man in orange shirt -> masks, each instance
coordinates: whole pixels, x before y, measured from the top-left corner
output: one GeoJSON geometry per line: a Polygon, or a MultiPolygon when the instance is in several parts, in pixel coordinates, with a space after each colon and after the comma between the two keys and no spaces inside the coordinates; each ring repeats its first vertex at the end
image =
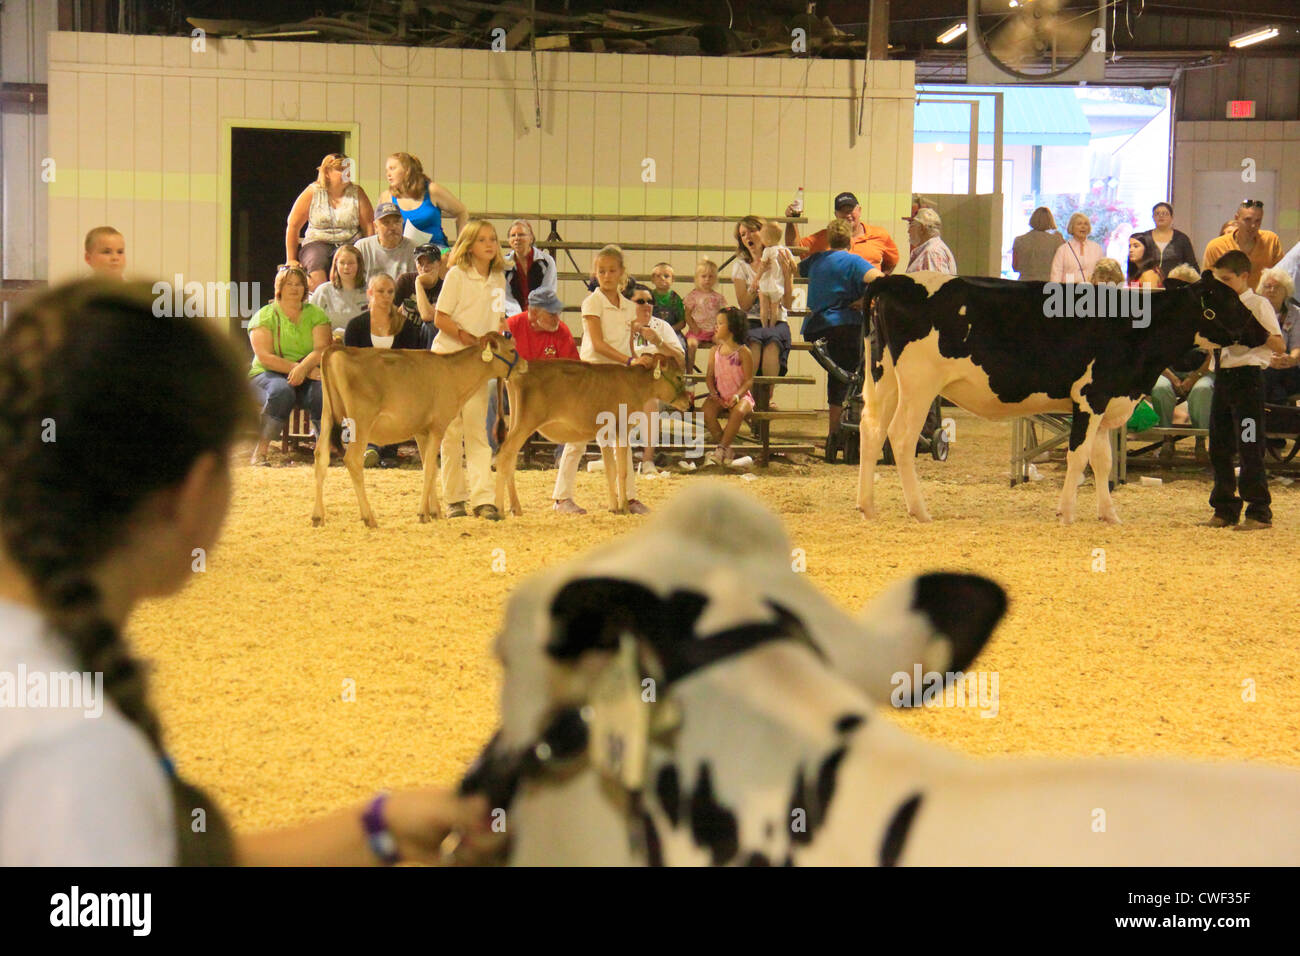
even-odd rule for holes
{"type": "MultiPolygon", "coordinates": [[[[853,233],[849,251],[885,273],[890,273],[899,261],[898,249],[890,234],[882,228],[861,222],[861,207],[855,195],[850,192],[842,192],[834,199],[834,218],[851,222],[853,233]]],[[[794,223],[786,223],[785,244],[795,255],[804,256],[828,250],[827,230],[823,229],[807,237],[799,239],[794,223]]],[[[787,217],[797,215],[792,203],[786,210],[787,217]]]]}
{"type": "Polygon", "coordinates": [[[1260,228],[1263,215],[1263,201],[1246,199],[1239,205],[1236,215],[1236,230],[1222,235],[1210,241],[1206,248],[1203,262],[1206,268],[1214,268],[1215,263],[1228,251],[1239,250],[1247,255],[1252,265],[1247,285],[1251,289],[1257,288],[1263,269],[1275,266],[1282,256],[1280,240],[1276,233],[1260,228]]]}

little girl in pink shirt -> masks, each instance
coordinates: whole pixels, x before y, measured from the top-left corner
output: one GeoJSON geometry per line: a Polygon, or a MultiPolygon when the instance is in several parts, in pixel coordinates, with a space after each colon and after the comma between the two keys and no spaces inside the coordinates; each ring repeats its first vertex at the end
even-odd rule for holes
{"type": "Polygon", "coordinates": [[[706,428],[719,447],[706,458],[706,463],[725,464],[734,458],[731,445],[745,418],[755,407],[751,391],[754,375],[754,358],[746,343],[748,336],[748,318],[739,308],[725,308],[718,313],[714,336],[714,347],[710,355],[706,375],[708,394],[703,409],[706,428]],[[724,412],[728,415],[725,430],[719,422],[724,412]]]}
{"type": "Polygon", "coordinates": [[[695,272],[695,287],[684,299],[687,326],[686,339],[686,363],[689,371],[695,371],[695,355],[699,342],[712,342],[717,314],[726,307],[726,300],[716,289],[718,270],[717,265],[707,258],[702,258],[695,272]]]}

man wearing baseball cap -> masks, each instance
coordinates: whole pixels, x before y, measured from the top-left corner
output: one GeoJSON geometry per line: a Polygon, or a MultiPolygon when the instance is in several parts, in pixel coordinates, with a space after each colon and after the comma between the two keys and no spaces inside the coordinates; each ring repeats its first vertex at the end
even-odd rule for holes
{"type": "Polygon", "coordinates": [[[404,221],[397,206],[391,202],[380,202],[374,210],[375,234],[361,239],[355,244],[361,257],[367,279],[379,273],[385,273],[395,281],[404,273],[416,271],[415,256],[415,243],[403,236],[404,221]]]}
{"type": "MultiPolygon", "coordinates": [[[[885,229],[861,222],[861,206],[854,193],[846,191],[836,195],[834,202],[834,218],[850,221],[853,233],[849,251],[885,273],[891,272],[899,262],[899,251],[891,235],[885,229]]],[[[827,231],[823,229],[807,237],[799,238],[794,223],[786,223],[785,244],[797,255],[803,256],[829,250],[827,231]]],[[[796,216],[797,212],[792,204],[786,208],[786,216],[796,216]]]]}
{"type": "Polygon", "coordinates": [[[580,358],[571,331],[561,319],[563,305],[554,291],[548,288],[533,289],[528,298],[528,310],[507,318],[507,324],[520,356],[528,362],[561,358],[576,360],[580,358]]]}
{"type": "Polygon", "coordinates": [[[416,288],[417,280],[420,276],[433,275],[432,279],[425,280],[423,284],[430,302],[436,302],[446,273],[446,264],[439,246],[432,243],[417,246],[414,253],[416,270],[402,274],[396,281],[394,303],[405,310],[408,321],[417,322],[421,320],[416,297],[416,288]]]}

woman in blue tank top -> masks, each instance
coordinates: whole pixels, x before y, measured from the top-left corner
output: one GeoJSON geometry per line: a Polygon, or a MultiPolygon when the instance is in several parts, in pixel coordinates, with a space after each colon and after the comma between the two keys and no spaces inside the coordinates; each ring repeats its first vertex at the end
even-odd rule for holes
{"type": "Polygon", "coordinates": [[[468,210],[451,192],[435,183],[425,174],[420,160],[411,154],[398,151],[387,158],[385,168],[388,189],[381,195],[380,202],[391,199],[397,206],[405,223],[430,236],[428,241],[447,249],[449,243],[442,227],[443,214],[455,217],[457,236],[468,220],[468,210]]]}

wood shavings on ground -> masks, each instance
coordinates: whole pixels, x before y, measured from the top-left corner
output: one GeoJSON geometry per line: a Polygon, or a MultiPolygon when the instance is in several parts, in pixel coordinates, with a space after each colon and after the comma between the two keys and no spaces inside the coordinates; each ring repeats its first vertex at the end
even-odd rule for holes
{"type": "MultiPolygon", "coordinates": [[[[1208,516],[1209,472],[1167,473],[1160,488],[1121,487],[1115,498],[1124,526],[1097,523],[1091,479],[1081,490],[1077,524],[1063,529],[1053,519],[1063,467],[1040,462],[1045,481],[1008,488],[1005,476],[1010,426],[956,413],[960,437],[947,462],[917,463],[934,522],[921,526],[906,517],[894,468],[883,468],[875,489],[881,519],[867,524],[854,509],[856,468],[815,463],[778,464],[737,485],[779,512],[815,583],[851,613],[900,576],[941,568],[979,572],[1000,581],[1010,594],[1010,610],[976,667],[999,675],[997,715],[986,719],[973,707],[926,708],[889,716],[920,736],[975,755],[1148,755],[1300,763],[1300,640],[1291,570],[1300,565],[1300,489],[1273,481],[1275,529],[1248,534],[1197,527],[1208,516]]],[[[380,527],[364,529],[345,470],[332,467],[326,486],[327,525],[311,528],[313,474],[306,460],[276,468],[236,467],[234,500],[221,542],[184,593],[143,606],[128,629],[138,653],[155,663],[153,689],[171,753],[182,771],[211,790],[241,830],[294,822],[364,799],[378,790],[427,783],[453,784],[495,729],[501,672],[490,650],[509,590],[529,573],[638,527],[646,519],[608,515],[605,476],[580,472],[577,499],[591,514],[564,518],[549,510],[554,471],[517,472],[524,516],[495,524],[472,519],[417,523],[420,474],[414,467],[366,471],[367,490],[380,527]]],[[[653,509],[698,476],[673,469],[672,477],[643,484],[638,494],[653,509]]],[[[649,568],[673,555],[646,555],[649,568]]]]}

